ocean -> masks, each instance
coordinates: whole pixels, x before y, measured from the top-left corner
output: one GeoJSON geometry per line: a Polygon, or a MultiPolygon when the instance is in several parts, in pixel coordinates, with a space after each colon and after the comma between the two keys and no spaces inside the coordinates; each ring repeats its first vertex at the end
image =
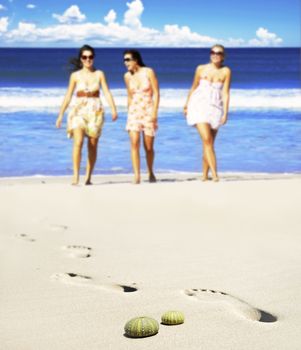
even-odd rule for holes
{"type": "MultiPolygon", "coordinates": [[[[300,50],[296,48],[232,48],[227,50],[226,64],[232,69],[231,97],[229,119],[225,126],[220,128],[216,142],[216,150],[219,172],[242,172],[295,173],[301,171],[301,103],[300,50]]],[[[0,176],[67,175],[72,174],[72,141],[66,138],[66,113],[62,129],[55,129],[55,121],[68,84],[70,71],[68,65],[69,59],[77,55],[77,49],[31,49],[1,48],[0,56],[0,176]]],[[[155,163],[155,172],[201,172],[202,145],[195,129],[187,126],[182,111],[193,77],[196,65],[208,63],[209,57],[209,49],[186,48],[158,49],[144,48],[140,50],[146,65],[154,68],[159,81],[161,97],[159,116],[159,128],[155,143],[156,158],[155,163]]],[[[126,93],[123,77],[125,70],[123,63],[123,49],[97,48],[96,53],[95,66],[105,72],[108,83],[118,108],[119,119],[114,124],[111,120],[110,111],[103,96],[102,101],[106,107],[106,121],[100,141],[98,159],[94,173],[99,174],[131,173],[130,149],[128,136],[125,130],[126,116],[126,93]]],[[[145,161],[142,160],[142,170],[146,169],[145,161]]],[[[85,166],[84,161],[81,168],[83,173],[85,166]]]]}

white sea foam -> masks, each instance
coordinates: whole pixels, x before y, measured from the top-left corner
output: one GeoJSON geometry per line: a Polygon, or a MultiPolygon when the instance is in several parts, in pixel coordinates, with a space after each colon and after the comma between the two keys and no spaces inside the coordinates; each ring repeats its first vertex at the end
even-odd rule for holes
{"type": "MultiPolygon", "coordinates": [[[[56,113],[59,109],[64,97],[66,90],[62,88],[0,88],[0,109],[1,113],[9,113],[25,111],[36,112],[47,112],[56,113]]],[[[231,110],[282,110],[301,111],[301,89],[232,89],[230,103],[231,110]]],[[[187,96],[188,90],[184,89],[161,89],[160,111],[181,112],[187,96]]],[[[118,108],[121,111],[125,111],[127,101],[125,89],[111,89],[112,93],[118,108]]],[[[104,105],[107,106],[106,100],[102,97],[104,105]]]]}

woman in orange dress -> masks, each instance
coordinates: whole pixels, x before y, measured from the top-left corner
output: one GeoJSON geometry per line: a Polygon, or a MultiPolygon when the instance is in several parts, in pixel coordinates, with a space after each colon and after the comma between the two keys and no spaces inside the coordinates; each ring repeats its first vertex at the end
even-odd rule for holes
{"type": "Polygon", "coordinates": [[[134,184],[140,184],[140,135],[142,132],[148,170],[149,182],[156,182],[156,178],[153,170],[154,156],[154,144],[155,132],[157,128],[157,123],[159,100],[159,88],[157,79],[154,70],[145,66],[138,50],[126,50],[124,53],[124,62],[128,71],[124,76],[128,94],[128,117],[126,127],[130,137],[131,145],[131,156],[134,175],[134,184]]]}
{"type": "Polygon", "coordinates": [[[85,184],[91,186],[91,176],[97,157],[97,147],[102,128],[104,121],[104,112],[102,103],[100,97],[100,86],[111,109],[113,122],[117,119],[117,114],[115,104],[106,82],[105,74],[101,71],[95,69],[93,64],[95,55],[94,49],[91,46],[85,45],[80,49],[78,58],[71,61],[75,66],[75,70],[71,75],[68,89],[56,122],[56,127],[60,129],[64,114],[70,103],[74,90],[77,90],[75,103],[68,115],[67,126],[67,133],[69,138],[73,137],[74,141],[73,146],[73,185],[79,184],[79,175],[83,142],[85,135],[88,139],[88,154],[85,184]]]}

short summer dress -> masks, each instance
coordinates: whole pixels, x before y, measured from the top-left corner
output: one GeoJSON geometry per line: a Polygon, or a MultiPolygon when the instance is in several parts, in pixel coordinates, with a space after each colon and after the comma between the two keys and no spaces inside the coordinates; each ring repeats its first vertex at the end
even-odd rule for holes
{"type": "Polygon", "coordinates": [[[104,120],[104,111],[103,106],[101,100],[99,96],[99,83],[95,82],[88,88],[84,82],[78,79],[76,87],[77,90],[75,103],[68,115],[67,120],[67,135],[70,139],[73,135],[73,130],[77,128],[82,128],[85,132],[85,136],[96,138],[100,137],[104,120]]]}
{"type": "Polygon", "coordinates": [[[208,80],[208,78],[204,72],[200,79],[198,87],[194,90],[190,97],[187,108],[187,114],[186,118],[188,125],[194,126],[199,123],[209,123],[212,129],[217,129],[221,124],[221,119],[223,115],[223,105],[222,94],[223,82],[212,82],[208,80]]]}
{"type": "Polygon", "coordinates": [[[142,77],[142,84],[138,89],[132,79],[129,80],[129,87],[132,97],[131,102],[128,109],[128,117],[126,127],[126,131],[136,131],[138,132],[143,131],[145,135],[150,136],[155,136],[155,125],[153,121],[152,122],[153,103],[152,97],[153,93],[150,80],[145,69],[143,69],[141,73],[142,77]]]}

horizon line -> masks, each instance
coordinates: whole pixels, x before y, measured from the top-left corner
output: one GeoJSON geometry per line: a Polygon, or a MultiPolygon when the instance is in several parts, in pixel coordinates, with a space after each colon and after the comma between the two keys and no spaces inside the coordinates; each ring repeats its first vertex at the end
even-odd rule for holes
{"type": "MultiPolygon", "coordinates": [[[[107,46],[93,46],[94,49],[126,49],[130,48],[149,49],[207,49],[212,47],[212,45],[211,45],[207,47],[189,47],[191,46],[184,47],[178,46],[180,47],[168,47],[162,46],[162,47],[140,46],[113,46],[115,47],[107,46]]],[[[43,47],[29,46],[0,46],[0,49],[77,49],[84,45],[81,45],[77,46],[47,46],[43,47]]],[[[234,47],[230,46],[232,47],[224,47],[228,50],[229,49],[300,49],[301,51],[301,46],[284,46],[280,47],[262,46],[251,46],[253,47],[245,46],[234,47]]]]}

